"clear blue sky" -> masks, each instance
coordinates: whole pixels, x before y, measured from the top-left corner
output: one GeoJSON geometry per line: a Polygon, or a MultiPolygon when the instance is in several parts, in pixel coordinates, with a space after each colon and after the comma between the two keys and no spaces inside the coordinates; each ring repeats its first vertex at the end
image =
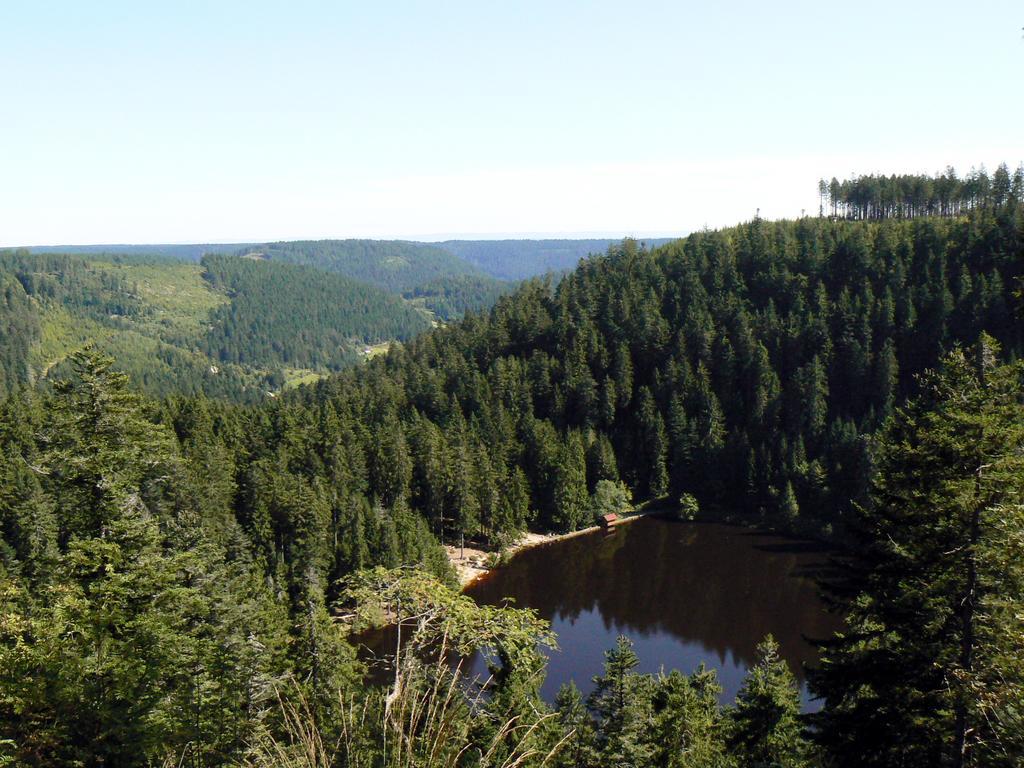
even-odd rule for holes
{"type": "Polygon", "coordinates": [[[0,4],[0,244],[235,241],[303,237],[675,233],[762,216],[781,217],[815,209],[817,177],[876,171],[927,171],[1024,160],[1024,7],[1019,0],[984,2],[599,2],[172,2],[39,2],[0,4]]]}

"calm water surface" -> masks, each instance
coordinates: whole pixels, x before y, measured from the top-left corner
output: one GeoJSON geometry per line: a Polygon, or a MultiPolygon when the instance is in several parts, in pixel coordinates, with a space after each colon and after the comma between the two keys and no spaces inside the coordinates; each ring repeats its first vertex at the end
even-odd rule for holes
{"type": "MultiPolygon", "coordinates": [[[[497,604],[510,597],[517,607],[531,607],[551,623],[561,649],[552,653],[542,695],[551,702],[560,686],[572,679],[586,696],[593,686],[591,678],[601,671],[605,653],[621,633],[630,637],[640,658],[639,672],[677,669],[689,673],[702,662],[717,669],[723,689],[722,702],[733,701],[760,640],[770,632],[780,644],[781,652],[798,679],[805,711],[817,708],[807,693],[804,665],[816,662],[816,651],[806,638],[827,638],[838,626],[837,619],[825,611],[810,576],[824,564],[825,554],[814,545],[726,525],[682,523],[648,518],[606,532],[594,533],[522,551],[508,565],[485,575],[465,591],[480,603],[497,604]]],[[[476,674],[487,674],[482,661],[473,661],[476,674]]]]}

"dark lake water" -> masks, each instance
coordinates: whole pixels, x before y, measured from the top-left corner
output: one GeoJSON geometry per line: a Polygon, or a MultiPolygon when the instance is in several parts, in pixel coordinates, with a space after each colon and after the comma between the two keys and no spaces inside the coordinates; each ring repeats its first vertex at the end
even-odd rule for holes
{"type": "MultiPolygon", "coordinates": [[[[593,688],[591,678],[602,670],[604,655],[621,633],[630,637],[640,658],[640,672],[677,669],[689,673],[702,662],[718,671],[724,704],[733,701],[760,640],[771,632],[799,682],[805,711],[817,708],[807,693],[804,666],[816,662],[816,651],[806,638],[825,638],[839,626],[836,618],[825,611],[810,576],[825,563],[826,554],[813,544],[757,533],[745,528],[713,524],[685,523],[648,518],[613,529],[564,540],[519,552],[508,565],[485,575],[465,591],[480,603],[497,604],[510,597],[517,607],[531,607],[550,622],[558,638],[559,650],[551,653],[543,697],[551,702],[561,684],[573,680],[585,695],[593,688]]],[[[473,661],[476,674],[486,674],[482,661],[473,661]]]]}

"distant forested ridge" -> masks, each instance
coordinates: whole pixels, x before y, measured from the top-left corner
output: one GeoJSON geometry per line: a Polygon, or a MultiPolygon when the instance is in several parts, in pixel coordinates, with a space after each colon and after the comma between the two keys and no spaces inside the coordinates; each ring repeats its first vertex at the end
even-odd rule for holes
{"type": "Polygon", "coordinates": [[[897,218],[904,219],[925,216],[958,216],[977,208],[1000,207],[1011,201],[1024,199],[1024,166],[1020,166],[1011,174],[1006,164],[1001,164],[991,176],[983,169],[973,171],[961,178],[951,166],[938,175],[864,175],[840,182],[834,177],[829,181],[821,179],[818,186],[821,214],[830,209],[832,215],[856,220],[897,218]]]}
{"type": "Polygon", "coordinates": [[[358,283],[340,275],[291,264],[227,256],[207,256],[203,258],[204,278],[216,289],[228,295],[231,301],[214,312],[210,319],[211,327],[204,339],[203,348],[215,360],[264,368],[284,366],[320,370],[337,370],[357,357],[357,346],[391,340],[405,340],[430,327],[429,319],[400,299],[372,286],[358,283]]]}
{"type": "Polygon", "coordinates": [[[466,312],[490,309],[497,297],[514,289],[510,283],[492,277],[460,258],[431,244],[403,241],[355,240],[324,240],[270,243],[241,249],[238,253],[272,261],[303,265],[338,274],[412,300],[414,304],[435,314],[442,322],[457,319],[466,312]]]}
{"type": "Polygon", "coordinates": [[[46,378],[65,375],[64,361],[73,351],[91,343],[115,357],[119,369],[129,373],[134,384],[153,396],[200,394],[240,402],[254,401],[296,380],[306,380],[360,359],[357,352],[361,345],[407,338],[430,327],[429,315],[397,297],[340,276],[293,265],[211,256],[202,265],[165,256],[35,254],[21,250],[0,254],[0,393],[7,394],[46,378]]]}
{"type": "Polygon", "coordinates": [[[234,252],[245,247],[245,243],[229,244],[224,243],[212,244],[200,244],[122,244],[31,246],[25,249],[34,254],[76,254],[107,258],[112,257],[135,257],[139,256],[171,258],[185,260],[198,261],[205,255],[209,254],[234,252]]]}
{"type": "Polygon", "coordinates": [[[202,282],[198,266],[158,258],[118,256],[109,261],[76,255],[17,252],[0,253],[0,277],[4,285],[4,302],[0,309],[3,327],[12,329],[0,337],[0,383],[7,393],[62,372],[61,365],[69,353],[91,341],[116,356],[121,369],[130,372],[136,385],[156,395],[205,393],[237,400],[246,400],[259,394],[262,376],[227,365],[215,376],[209,372],[210,360],[195,348],[204,317],[228,298],[214,292],[202,282]]]}
{"type": "Polygon", "coordinates": [[[433,245],[406,241],[362,240],[344,240],[296,241],[270,243],[241,249],[238,255],[257,255],[269,260],[316,267],[323,270],[340,274],[355,280],[373,285],[392,293],[410,291],[425,283],[443,278],[462,275],[484,276],[468,263],[433,245]]]}
{"type": "MultiPolygon", "coordinates": [[[[620,241],[616,239],[507,239],[503,240],[452,240],[436,243],[437,246],[463,259],[484,272],[498,279],[516,281],[549,274],[558,274],[575,268],[580,259],[605,252],[620,241]]],[[[652,248],[670,242],[672,238],[657,238],[644,241],[652,248]]]]}
{"type": "MultiPolygon", "coordinates": [[[[467,312],[489,309],[500,295],[511,292],[519,280],[551,274],[556,278],[575,268],[580,259],[604,252],[619,240],[607,239],[565,239],[453,240],[437,243],[390,240],[325,240],[226,245],[134,245],[35,247],[29,249],[35,253],[65,253],[84,254],[103,259],[122,258],[131,254],[199,261],[206,254],[233,254],[309,266],[336,273],[410,299],[416,305],[432,312],[443,322],[457,319],[467,312]]],[[[663,238],[646,241],[650,248],[672,240],[663,238]]]]}
{"type": "MultiPolygon", "coordinates": [[[[162,256],[199,261],[206,254],[239,254],[263,253],[271,257],[276,253],[280,259],[336,271],[358,280],[373,283],[392,292],[402,293],[430,281],[453,275],[488,275],[502,281],[515,281],[573,269],[581,258],[604,252],[620,240],[615,238],[567,239],[452,240],[441,242],[358,239],[235,244],[175,244],[32,246],[29,250],[34,253],[68,253],[100,256],[135,255],[162,256]]],[[[672,238],[645,239],[651,248],[669,242],[672,238]]]]}

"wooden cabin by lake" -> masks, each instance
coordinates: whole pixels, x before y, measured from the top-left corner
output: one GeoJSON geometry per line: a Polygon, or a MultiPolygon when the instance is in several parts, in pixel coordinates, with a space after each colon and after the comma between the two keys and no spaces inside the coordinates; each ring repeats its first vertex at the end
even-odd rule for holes
{"type": "Polygon", "coordinates": [[[602,515],[599,522],[603,529],[608,529],[614,526],[619,519],[617,514],[613,513],[607,513],[609,514],[602,515]]]}

